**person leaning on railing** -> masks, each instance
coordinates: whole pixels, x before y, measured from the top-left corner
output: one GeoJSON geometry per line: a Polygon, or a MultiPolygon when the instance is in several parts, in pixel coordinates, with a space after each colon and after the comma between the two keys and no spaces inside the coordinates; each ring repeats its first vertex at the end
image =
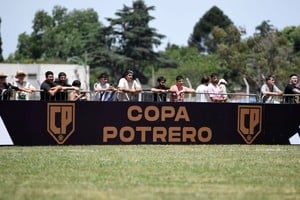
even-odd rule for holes
{"type": "Polygon", "coordinates": [[[72,89],[70,84],[68,84],[68,81],[67,76],[65,72],[60,72],[58,75],[58,77],[54,82],[58,85],[62,86],[60,90],[56,93],[56,101],[67,101],[68,99],[69,91],[66,90],[72,89]]]}
{"type": "Polygon", "coordinates": [[[72,101],[87,101],[87,97],[86,92],[82,91],[80,91],[81,83],[79,80],[74,80],[72,84],[73,88],[74,86],[74,90],[72,90],[69,94],[69,100],[72,101]]]}
{"type": "Polygon", "coordinates": [[[268,75],[265,80],[265,84],[263,84],[261,88],[262,102],[265,103],[280,103],[280,102],[277,98],[277,101],[274,97],[278,96],[282,96],[283,92],[275,85],[275,79],[272,75],[268,75]]]}
{"type": "Polygon", "coordinates": [[[96,101],[115,101],[116,99],[116,95],[115,93],[117,89],[111,85],[109,83],[109,78],[108,74],[104,73],[101,73],[98,77],[97,76],[98,80],[94,85],[94,96],[96,101]]]}
{"type": "Polygon", "coordinates": [[[173,102],[183,102],[185,97],[185,93],[195,93],[195,90],[191,88],[189,88],[183,85],[184,84],[184,80],[183,76],[179,75],[176,78],[176,84],[171,86],[169,92],[171,93],[170,96],[170,101],[173,102]]]}
{"type": "Polygon", "coordinates": [[[118,101],[132,101],[132,100],[138,93],[142,92],[142,88],[139,83],[135,80],[134,72],[131,70],[126,70],[122,77],[119,81],[118,86],[118,101]]]}
{"type": "Polygon", "coordinates": [[[10,100],[13,94],[13,90],[17,91],[30,92],[31,92],[31,90],[27,88],[20,88],[11,84],[6,82],[7,75],[3,74],[5,73],[0,72],[0,100],[10,100]]]}
{"type": "Polygon", "coordinates": [[[227,100],[227,96],[223,96],[219,86],[218,85],[218,75],[216,73],[212,73],[210,77],[210,82],[208,86],[208,91],[211,102],[226,102],[227,100]]]}
{"type": "MultiPolygon", "coordinates": [[[[297,103],[295,98],[297,96],[299,98],[299,95],[296,94],[300,94],[300,89],[297,84],[298,84],[298,75],[296,74],[292,74],[288,77],[290,78],[289,82],[286,86],[284,92],[284,102],[287,103],[293,103],[291,104],[297,103]]],[[[299,103],[299,100],[298,101],[299,103]]]]}
{"type": "Polygon", "coordinates": [[[71,86],[61,86],[54,82],[54,75],[52,71],[47,71],[45,74],[45,78],[46,78],[43,82],[40,87],[40,100],[45,101],[49,101],[49,100],[53,101],[57,100],[56,97],[56,95],[59,91],[64,90],[72,90],[76,89],[75,87],[71,86]]]}
{"type": "Polygon", "coordinates": [[[170,88],[167,86],[166,85],[166,78],[162,76],[161,76],[157,78],[157,85],[155,87],[151,88],[151,90],[154,94],[153,95],[153,100],[156,102],[166,102],[167,98],[167,94],[170,88]]]}

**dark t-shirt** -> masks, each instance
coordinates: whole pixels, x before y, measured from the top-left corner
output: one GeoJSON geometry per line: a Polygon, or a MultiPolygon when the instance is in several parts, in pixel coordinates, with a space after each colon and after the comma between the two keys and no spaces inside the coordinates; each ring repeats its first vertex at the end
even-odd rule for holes
{"type": "MultiPolygon", "coordinates": [[[[154,101],[161,102],[166,102],[167,94],[168,93],[154,93],[153,95],[154,101]]],[[[164,85],[159,85],[154,88],[158,89],[161,89],[166,90],[170,89],[170,88],[164,85]]]]}
{"type": "Polygon", "coordinates": [[[52,96],[50,95],[48,91],[53,87],[57,86],[57,84],[53,82],[50,83],[45,80],[41,85],[40,88],[41,92],[40,93],[40,100],[48,101],[51,100],[56,100],[55,94],[54,96],[52,96]]]}
{"type": "MultiPolygon", "coordinates": [[[[67,101],[68,99],[68,91],[64,90],[62,91],[58,91],[55,96],[56,96],[56,100],[59,101],[67,101]]],[[[54,82],[58,85],[60,85],[64,87],[71,87],[71,85],[64,82],[61,82],[57,80],[57,81],[54,82]]]]}
{"type": "MultiPolygon", "coordinates": [[[[295,94],[293,91],[294,87],[295,88],[297,87],[291,84],[287,84],[284,91],[284,94],[295,94]]],[[[295,98],[295,96],[285,96],[284,98],[284,102],[287,103],[296,103],[295,98]]]]}
{"type": "Polygon", "coordinates": [[[5,86],[1,89],[0,87],[0,100],[10,100],[11,97],[13,93],[12,90],[14,90],[18,91],[19,89],[18,87],[14,86],[9,83],[4,83],[3,86],[5,86]]]}

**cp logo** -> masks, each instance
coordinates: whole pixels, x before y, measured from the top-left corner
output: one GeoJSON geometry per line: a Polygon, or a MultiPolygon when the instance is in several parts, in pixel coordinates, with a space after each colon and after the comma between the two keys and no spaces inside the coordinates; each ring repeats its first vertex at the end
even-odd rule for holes
{"type": "Polygon", "coordinates": [[[244,105],[246,106],[238,106],[238,131],[239,133],[247,144],[251,144],[255,139],[261,132],[262,122],[262,107],[260,106],[248,106],[244,105]]]}
{"type": "Polygon", "coordinates": [[[73,103],[48,103],[47,110],[47,129],[49,133],[55,139],[58,144],[63,144],[71,135],[75,130],[75,104],[73,103]]]}

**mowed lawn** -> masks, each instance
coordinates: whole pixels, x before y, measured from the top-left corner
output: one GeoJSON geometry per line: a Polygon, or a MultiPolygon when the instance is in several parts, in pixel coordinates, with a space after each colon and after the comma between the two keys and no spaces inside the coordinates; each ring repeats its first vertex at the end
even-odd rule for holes
{"type": "Polygon", "coordinates": [[[26,147],[4,146],[0,147],[0,199],[16,200],[21,199],[35,200],[58,199],[65,200],[72,199],[126,199],[130,200],[139,199],[170,199],[240,199],[244,200],[251,199],[300,199],[300,145],[294,145],[154,145],[127,145],[113,146],[52,146],[26,147]]]}

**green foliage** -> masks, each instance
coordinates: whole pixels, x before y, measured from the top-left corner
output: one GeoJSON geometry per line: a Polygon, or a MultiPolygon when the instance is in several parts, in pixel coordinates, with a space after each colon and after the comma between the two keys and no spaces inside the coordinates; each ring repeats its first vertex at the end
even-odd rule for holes
{"type": "Polygon", "coordinates": [[[193,46],[197,48],[200,52],[204,52],[211,53],[215,52],[216,47],[215,44],[214,39],[211,38],[211,34],[214,27],[225,28],[234,23],[229,19],[229,17],[225,15],[224,14],[218,7],[214,6],[210,9],[210,10],[206,12],[200,20],[195,24],[193,32],[190,37],[189,40],[189,46],[193,46]]]}
{"type": "MultiPolygon", "coordinates": [[[[215,72],[228,81],[228,90],[232,93],[234,88],[244,88],[243,78],[245,77],[250,85],[251,92],[255,93],[264,81],[264,77],[270,74],[275,75],[279,87],[283,90],[290,73],[300,73],[300,26],[286,27],[283,31],[279,31],[268,21],[264,21],[256,27],[257,32],[248,38],[241,39],[246,30],[235,27],[230,19],[216,5],[206,12],[195,25],[188,43],[188,47],[181,47],[171,44],[163,51],[159,52],[155,51],[153,47],[158,47],[165,36],[159,33],[148,24],[155,18],[149,14],[156,8],[152,6],[147,6],[143,0],[132,1],[132,6],[125,6],[116,12],[116,18],[108,18],[109,24],[106,28],[99,22],[97,13],[92,9],[68,11],[65,7],[54,6],[51,15],[42,10],[35,13],[32,26],[33,32],[29,34],[21,33],[18,39],[17,51],[4,62],[37,63],[67,63],[88,64],[91,68],[91,82],[96,82],[95,78],[101,72],[107,72],[110,76],[112,81],[116,83],[127,67],[136,71],[140,80],[144,84],[153,84],[153,80],[149,81],[149,77],[157,78],[155,76],[163,75],[167,77],[169,85],[174,84],[176,76],[180,74],[189,78],[194,88],[197,86],[201,77],[215,72]]],[[[0,63],[2,53],[0,36],[0,63]]]]}
{"type": "MultiPolygon", "coordinates": [[[[114,14],[118,17],[114,19],[108,18],[110,25],[107,30],[110,47],[113,53],[109,55],[115,60],[115,65],[110,65],[111,71],[118,74],[120,71],[124,71],[127,67],[139,72],[143,72],[149,65],[160,66],[168,62],[168,59],[160,54],[154,51],[154,47],[161,45],[161,39],[165,37],[165,36],[156,32],[156,29],[150,27],[149,24],[154,18],[148,13],[154,9],[154,6],[147,7],[143,0],[133,1],[132,7],[124,5],[123,9],[114,14]]],[[[141,80],[142,83],[147,83],[147,79],[145,80],[141,80]]]]}
{"type": "Polygon", "coordinates": [[[300,51],[300,26],[296,27],[286,27],[282,32],[284,35],[293,46],[294,53],[299,53],[300,51]]]}
{"type": "Polygon", "coordinates": [[[54,60],[63,60],[65,61],[69,58],[76,56],[81,56],[84,54],[87,43],[100,29],[102,25],[98,20],[98,14],[93,9],[81,10],[73,10],[72,12],[68,13],[66,8],[55,6],[52,12],[52,16],[42,10],[36,13],[33,22],[33,32],[28,36],[25,32],[19,36],[18,47],[15,57],[16,60],[21,61],[28,59],[37,60],[41,59],[45,61],[54,60]]]}
{"type": "Polygon", "coordinates": [[[216,56],[212,55],[206,55],[200,54],[196,48],[192,47],[179,47],[175,45],[170,45],[166,50],[167,55],[178,63],[178,66],[175,68],[160,68],[156,73],[157,77],[162,75],[167,77],[167,85],[171,85],[175,84],[175,79],[178,74],[190,79],[191,83],[194,88],[200,83],[200,79],[205,75],[209,75],[214,72],[221,73],[220,62],[216,56]]]}

